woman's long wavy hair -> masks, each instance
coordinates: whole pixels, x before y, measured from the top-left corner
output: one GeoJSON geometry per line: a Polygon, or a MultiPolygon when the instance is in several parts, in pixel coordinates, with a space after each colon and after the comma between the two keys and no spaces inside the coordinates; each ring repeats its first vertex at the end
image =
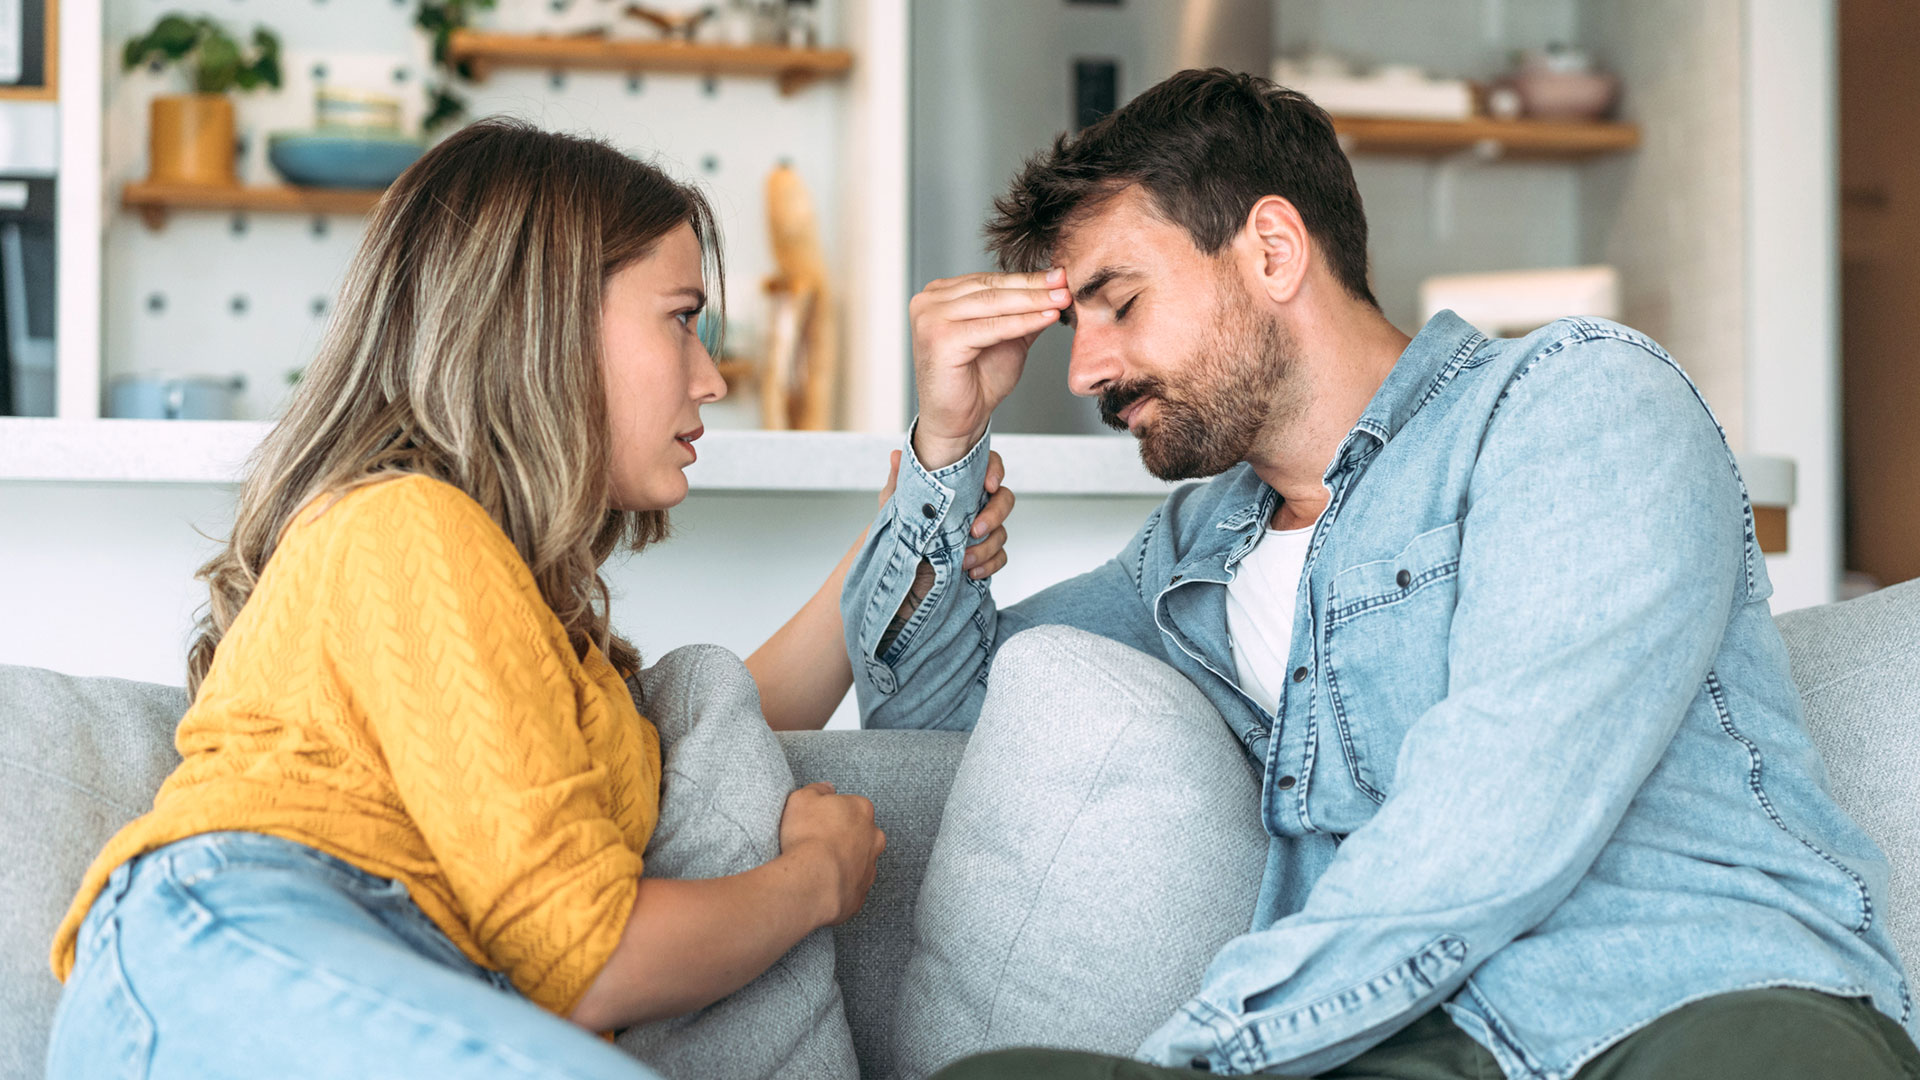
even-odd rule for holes
{"type": "Polygon", "coordinates": [[[228,545],[197,573],[211,592],[188,657],[189,692],[196,696],[224,634],[243,608],[292,516],[308,502],[404,473],[424,474],[457,486],[481,505],[510,539],[578,652],[594,642],[624,674],[638,670],[638,651],[611,630],[601,564],[623,545],[637,551],[667,534],[665,511],[623,512],[610,507],[610,434],[601,370],[601,300],[606,279],[681,225],[690,225],[701,243],[710,290],[723,310],[719,239],[712,210],[700,193],[598,141],[545,132],[524,123],[496,118],[474,123],[435,146],[392,185],[373,213],[316,357],[249,466],[228,545]]]}

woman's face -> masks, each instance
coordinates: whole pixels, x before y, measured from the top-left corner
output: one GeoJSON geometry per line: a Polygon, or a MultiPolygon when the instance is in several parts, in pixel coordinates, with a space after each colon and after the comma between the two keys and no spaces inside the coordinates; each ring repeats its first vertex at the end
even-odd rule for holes
{"type": "Polygon", "coordinates": [[[605,283],[602,319],[603,380],[608,407],[612,461],[612,502],[615,509],[635,511],[664,509],[682,502],[689,489],[683,470],[697,458],[692,442],[703,432],[699,406],[723,397],[726,386],[695,330],[704,301],[701,248],[691,227],[684,224],[662,238],[649,254],[616,271],[605,283]]]}

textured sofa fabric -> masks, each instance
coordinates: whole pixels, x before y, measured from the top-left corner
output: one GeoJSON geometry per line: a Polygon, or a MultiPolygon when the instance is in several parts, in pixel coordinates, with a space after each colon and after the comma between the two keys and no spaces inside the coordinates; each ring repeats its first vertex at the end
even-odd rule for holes
{"type": "Polygon", "coordinates": [[[978,724],[959,767],[921,891],[915,941],[896,1008],[894,1044],[900,1080],[920,1080],[955,1060],[988,1049],[1025,1044],[1128,1053],[1192,993],[1215,951],[1249,927],[1268,844],[1258,816],[1260,782],[1245,752],[1199,690],[1169,666],[1124,645],[1079,630],[1047,625],[1012,636],[1000,649],[978,724]]]}
{"type": "Polygon", "coordinates": [[[876,822],[888,836],[875,883],[860,914],[835,929],[837,971],[862,1077],[892,1077],[895,1057],[892,1026],[905,964],[913,942],[915,904],[955,773],[969,739],[965,733],[933,731],[823,731],[779,735],[798,783],[831,782],[841,791],[862,794],[875,803],[876,822]]]}
{"type": "Polygon", "coordinates": [[[154,791],[179,761],[172,744],[173,731],[187,704],[183,689],[104,678],[78,679],[36,669],[0,666],[0,1079],[38,1080],[43,1074],[44,1049],[59,991],[48,962],[53,933],[92,859],[121,825],[149,809],[154,791]]]}
{"type": "MultiPolygon", "coordinates": [[[[663,753],[661,817],[644,854],[644,876],[704,880],[744,872],[779,855],[779,827],[786,799],[796,785],[779,743],[763,719],[757,686],[739,658],[716,646],[688,646],[669,652],[639,676],[636,703],[659,731],[663,753]]],[[[835,969],[833,934],[824,928],[803,939],[766,972],[725,999],[688,1015],[630,1028],[618,1035],[618,1045],[670,1080],[738,1077],[742,1080],[838,1080],[855,1075],[856,1063],[835,969]]]]}
{"type": "MultiPolygon", "coordinates": [[[[188,699],[181,688],[0,665],[0,867],[0,1060],[0,1080],[36,1080],[43,1075],[44,1047],[60,988],[46,961],[52,934],[88,864],[115,830],[150,807],[153,793],[178,762],[171,737],[188,699]]],[[[890,841],[867,905],[857,917],[835,930],[836,966],[863,1076],[886,1075],[891,1057],[888,1028],[900,968],[910,945],[912,908],[942,804],[967,737],[955,733],[807,732],[779,736],[797,785],[822,780],[870,797],[890,841]]],[[[722,651],[695,648],[675,660],[707,665],[711,673],[745,675],[737,660],[722,651]]],[[[772,1041],[756,1014],[747,1031],[725,1031],[722,1037],[743,1043],[744,1056],[762,1053],[772,1041]]],[[[720,686],[709,706],[742,705],[744,685],[720,686]]],[[[688,1033],[674,1059],[698,1056],[697,1041],[723,1024],[688,1033]]],[[[660,1041],[645,1033],[628,1033],[626,1046],[660,1041]]],[[[664,871],[660,852],[650,845],[648,869],[664,871]]],[[[720,756],[721,737],[694,753],[720,756]]],[[[668,728],[665,696],[651,702],[668,728]]],[[[654,671],[642,676],[642,704],[654,671]]],[[[675,815],[663,802],[663,827],[675,815]]],[[[748,751],[762,756],[771,739],[748,751]]],[[[667,747],[667,768],[674,767],[674,748],[667,747]]],[[[671,695],[671,686],[662,682],[655,693],[671,695]]],[[[685,771],[706,767],[688,759],[685,771]]]]}
{"type": "Polygon", "coordinates": [[[1886,915],[1889,931],[1912,976],[1920,964],[1920,578],[1844,603],[1785,613],[1776,620],[1786,642],[1811,733],[1828,768],[1831,789],[1842,807],[1864,827],[1891,860],[1891,878],[1886,915]]]}
{"type": "MultiPolygon", "coordinates": [[[[51,934],[88,862],[114,829],[149,806],[152,792],[175,763],[171,732],[186,703],[182,690],[108,679],[74,678],[43,671],[0,666],[0,957],[0,1080],[40,1077],[44,1042],[58,990],[45,961],[51,934]]],[[[1835,792],[1894,860],[1891,928],[1904,957],[1920,960],[1920,792],[1912,778],[1920,773],[1920,581],[1851,602],[1787,615],[1780,619],[1816,740],[1827,757],[1835,792]]],[[[912,912],[955,770],[969,744],[965,736],[938,732],[825,732],[780,736],[797,784],[821,779],[871,797],[890,842],[866,910],[836,931],[837,971],[862,1077],[891,1077],[895,1054],[887,1028],[912,946],[912,912]]],[[[1173,859],[1204,826],[1189,822],[1185,831],[1138,838],[1138,846],[1169,843],[1173,859]]],[[[1190,986],[1168,987],[1159,972],[1151,985],[1113,988],[1114,994],[1183,994],[1190,986]]],[[[1082,957],[1030,954],[1031,964],[1072,971],[1082,957]]],[[[1161,753],[1158,744],[1115,741],[1116,754],[1161,753]]],[[[983,742],[980,775],[1002,754],[983,742]]],[[[1247,905],[1258,867],[1249,874],[1247,905]]],[[[1197,981],[1198,965],[1184,978],[1197,981]]]]}

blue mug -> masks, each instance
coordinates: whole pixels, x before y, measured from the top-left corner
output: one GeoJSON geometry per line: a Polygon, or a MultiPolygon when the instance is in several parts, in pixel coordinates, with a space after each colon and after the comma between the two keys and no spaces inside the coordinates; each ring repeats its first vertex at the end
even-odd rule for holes
{"type": "Polygon", "coordinates": [[[245,385],[245,377],[134,375],[115,378],[109,392],[108,415],[113,418],[216,420],[233,419],[237,397],[245,385]]]}

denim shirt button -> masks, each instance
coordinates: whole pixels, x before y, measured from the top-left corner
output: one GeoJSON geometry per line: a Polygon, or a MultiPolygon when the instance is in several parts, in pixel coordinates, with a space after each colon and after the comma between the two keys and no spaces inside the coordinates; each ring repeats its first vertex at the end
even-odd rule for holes
{"type": "Polygon", "coordinates": [[[1302,666],[1295,669],[1292,675],[1292,681],[1297,684],[1305,681],[1309,675],[1308,667],[1302,666]]]}
{"type": "Polygon", "coordinates": [[[1410,586],[1412,579],[1411,573],[1405,569],[1401,569],[1397,574],[1395,580],[1398,587],[1402,589],[1406,589],[1410,586]]]}
{"type": "Polygon", "coordinates": [[[927,503],[922,506],[921,511],[924,517],[931,520],[937,517],[938,513],[934,505],[930,503],[927,503]]]}
{"type": "Polygon", "coordinates": [[[1281,790],[1290,790],[1297,784],[1297,778],[1291,775],[1280,777],[1276,782],[1276,787],[1281,790]]]}
{"type": "Polygon", "coordinates": [[[1189,1067],[1193,1070],[1203,1072],[1211,1072],[1211,1064],[1205,1057],[1195,1056],[1189,1063],[1189,1067]]]}

